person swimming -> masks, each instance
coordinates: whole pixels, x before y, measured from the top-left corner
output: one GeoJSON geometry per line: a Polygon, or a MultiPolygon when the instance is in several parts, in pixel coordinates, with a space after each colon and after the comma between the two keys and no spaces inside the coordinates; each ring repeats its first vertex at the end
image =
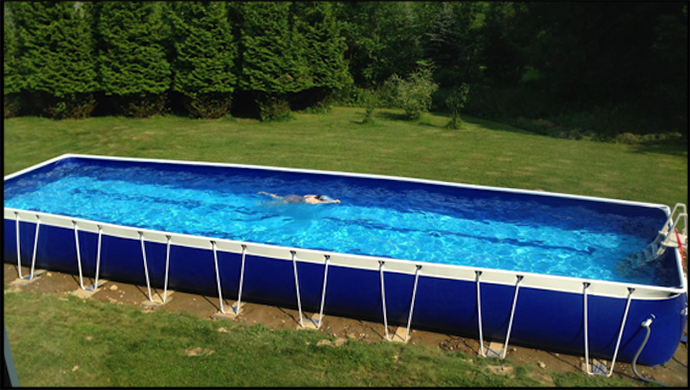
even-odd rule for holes
{"type": "Polygon", "coordinates": [[[333,199],[326,195],[316,195],[312,194],[304,195],[289,194],[291,195],[282,196],[262,191],[258,193],[267,195],[286,203],[307,203],[311,204],[330,203],[340,203],[341,200],[333,199]]]}

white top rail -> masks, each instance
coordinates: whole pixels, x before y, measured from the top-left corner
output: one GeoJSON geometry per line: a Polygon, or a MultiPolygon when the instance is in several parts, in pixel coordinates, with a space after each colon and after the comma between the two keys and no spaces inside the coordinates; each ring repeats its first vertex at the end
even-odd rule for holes
{"type": "Polygon", "coordinates": [[[517,275],[525,276],[520,285],[524,288],[536,288],[563,292],[582,293],[582,282],[590,282],[590,292],[595,295],[623,298],[627,297],[628,288],[636,288],[638,299],[662,299],[687,292],[685,279],[681,277],[681,287],[669,287],[552,275],[469,266],[421,262],[412,260],[396,259],[314,250],[199,236],[132,227],[66,216],[10,208],[4,207],[4,217],[14,222],[17,217],[22,222],[35,223],[37,217],[40,217],[42,226],[52,226],[73,229],[73,222],[77,222],[80,231],[98,234],[99,225],[103,235],[125,238],[139,241],[141,231],[146,241],[166,244],[171,236],[175,245],[208,250],[213,250],[210,240],[215,241],[217,250],[233,253],[241,254],[245,245],[246,254],[283,260],[292,261],[291,251],[296,252],[296,261],[323,264],[323,255],[329,255],[329,267],[338,266],[379,271],[379,261],[386,261],[386,271],[414,275],[418,265],[424,265],[425,276],[474,282],[476,278],[476,271],[482,271],[482,282],[513,286],[517,275]]]}

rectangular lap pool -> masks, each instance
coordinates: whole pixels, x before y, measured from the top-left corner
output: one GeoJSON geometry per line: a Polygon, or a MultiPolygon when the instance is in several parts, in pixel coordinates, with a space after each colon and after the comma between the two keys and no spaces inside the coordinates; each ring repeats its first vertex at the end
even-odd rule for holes
{"type": "Polygon", "coordinates": [[[594,357],[631,361],[646,336],[641,323],[651,318],[651,335],[637,362],[649,365],[661,364],[672,358],[681,337],[687,314],[687,289],[678,249],[658,244],[658,257],[634,267],[630,260],[660,238],[658,230],[673,228],[670,209],[663,205],[385,176],[240,165],[76,155],[63,155],[4,178],[4,262],[70,272],[83,277],[95,277],[297,308],[301,312],[344,315],[402,326],[440,331],[504,343],[504,354],[509,342],[594,357]],[[266,194],[325,194],[341,202],[319,204],[289,203],[266,194]]]}

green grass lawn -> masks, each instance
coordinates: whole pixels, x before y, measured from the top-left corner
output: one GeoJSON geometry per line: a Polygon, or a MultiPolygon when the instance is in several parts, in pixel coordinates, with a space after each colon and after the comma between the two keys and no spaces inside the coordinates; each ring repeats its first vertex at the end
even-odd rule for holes
{"type": "MultiPolygon", "coordinates": [[[[107,386],[118,387],[339,387],[372,386],[528,387],[541,385],[529,373],[539,373],[539,367],[514,366],[510,360],[488,359],[421,345],[407,345],[382,341],[371,344],[350,340],[341,346],[319,345],[319,340],[335,338],[319,332],[286,329],[271,330],[259,325],[250,326],[199,318],[187,313],[170,313],[161,310],[146,314],[136,307],[61,295],[30,292],[13,292],[5,295],[5,320],[21,387],[107,386]],[[514,368],[510,375],[493,375],[488,366],[503,366],[514,368]]],[[[612,378],[588,377],[572,373],[551,374],[557,386],[628,386],[636,382],[612,378]]]]}
{"type": "MultiPolygon", "coordinates": [[[[362,124],[364,109],[336,107],[329,115],[295,113],[297,120],[281,123],[263,123],[250,119],[195,120],[175,117],[160,117],[143,120],[111,117],[60,121],[38,118],[15,118],[4,121],[4,175],[65,153],[72,153],[249,164],[382,174],[484,185],[530,189],[668,204],[687,203],[687,145],[655,145],[637,146],[557,139],[526,133],[513,127],[466,116],[463,130],[444,129],[449,118],[430,114],[415,124],[403,120],[400,110],[377,110],[374,124],[362,124]]],[[[287,330],[270,330],[196,318],[190,315],[159,312],[144,314],[138,308],[47,294],[21,292],[4,295],[4,315],[21,386],[488,386],[532,386],[538,383],[528,377],[530,367],[516,367],[512,378],[490,374],[484,366],[503,362],[451,353],[429,347],[382,342],[369,345],[351,340],[339,348],[316,346],[320,339],[329,337],[321,333],[287,330]],[[229,333],[217,332],[220,327],[233,328],[229,333]],[[187,356],[189,351],[198,351],[200,356],[187,356]]],[[[572,374],[553,374],[556,385],[566,386],[631,385],[613,378],[593,378],[572,374]]]]}

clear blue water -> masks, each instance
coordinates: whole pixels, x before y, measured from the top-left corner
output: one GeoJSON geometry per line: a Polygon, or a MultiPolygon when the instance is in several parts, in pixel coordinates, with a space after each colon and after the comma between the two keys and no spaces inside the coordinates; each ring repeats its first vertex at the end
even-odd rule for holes
{"type": "Polygon", "coordinates": [[[247,174],[228,169],[205,173],[192,169],[159,170],[149,166],[99,166],[73,162],[61,164],[49,171],[6,183],[4,191],[6,207],[70,216],[122,225],[203,236],[345,253],[577,277],[649,284],[658,283],[651,268],[635,275],[620,275],[615,269],[618,261],[650,243],[663,221],[649,216],[624,216],[580,206],[547,205],[542,202],[495,195],[484,197],[469,196],[461,191],[422,186],[384,184],[379,186],[342,177],[311,177],[270,171],[247,174]],[[342,201],[338,204],[286,204],[257,193],[261,191],[282,194],[326,194],[342,201]]]}

